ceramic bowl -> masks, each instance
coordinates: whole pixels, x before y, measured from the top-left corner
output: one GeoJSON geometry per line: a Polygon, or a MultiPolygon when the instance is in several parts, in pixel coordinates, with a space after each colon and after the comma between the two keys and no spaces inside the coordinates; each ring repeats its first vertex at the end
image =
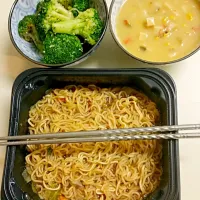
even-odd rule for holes
{"type": "Polygon", "coordinates": [[[96,44],[90,48],[85,51],[81,57],[69,63],[55,64],[46,64],[41,60],[42,56],[38,51],[33,44],[27,42],[20,37],[18,33],[18,24],[19,22],[24,16],[29,15],[35,13],[37,3],[41,0],[16,0],[13,5],[11,9],[8,21],[9,31],[10,37],[13,44],[20,54],[29,60],[36,64],[37,64],[49,67],[62,67],[67,66],[67,67],[76,65],[87,59],[98,47],[102,40],[105,34],[107,28],[108,20],[108,12],[107,5],[105,1],[106,0],[90,0],[90,7],[96,8],[104,24],[104,29],[101,36],[96,44]]]}
{"type": "Polygon", "coordinates": [[[154,62],[146,60],[144,60],[140,58],[135,56],[125,49],[123,44],[121,42],[117,35],[116,28],[116,20],[121,8],[125,2],[127,0],[112,0],[110,7],[109,14],[109,24],[111,33],[115,41],[120,48],[127,54],[131,57],[144,63],[155,65],[163,65],[175,63],[183,60],[191,56],[195,53],[200,49],[200,46],[193,51],[187,55],[179,59],[174,60],[170,61],[162,62],[154,62]]]}

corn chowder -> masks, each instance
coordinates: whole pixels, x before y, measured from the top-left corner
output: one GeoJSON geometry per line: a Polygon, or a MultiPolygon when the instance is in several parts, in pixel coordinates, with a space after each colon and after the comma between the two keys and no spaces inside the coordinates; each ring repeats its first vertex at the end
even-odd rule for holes
{"type": "Polygon", "coordinates": [[[128,52],[137,57],[144,60],[153,62],[165,62],[175,60],[186,56],[198,47],[200,43],[200,2],[197,0],[160,0],[156,1],[150,0],[127,0],[123,5],[117,17],[116,31],[122,45],[128,52]]]}

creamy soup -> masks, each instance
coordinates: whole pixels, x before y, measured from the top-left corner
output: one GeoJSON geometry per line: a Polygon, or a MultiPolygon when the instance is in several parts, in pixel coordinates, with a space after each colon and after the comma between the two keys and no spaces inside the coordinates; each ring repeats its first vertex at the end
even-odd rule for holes
{"type": "Polygon", "coordinates": [[[116,31],[121,43],[126,50],[135,56],[144,60],[150,61],[163,62],[175,60],[183,57],[197,48],[200,44],[200,2],[197,0],[159,0],[155,1],[151,0],[127,0],[123,5],[117,17],[116,31]]]}

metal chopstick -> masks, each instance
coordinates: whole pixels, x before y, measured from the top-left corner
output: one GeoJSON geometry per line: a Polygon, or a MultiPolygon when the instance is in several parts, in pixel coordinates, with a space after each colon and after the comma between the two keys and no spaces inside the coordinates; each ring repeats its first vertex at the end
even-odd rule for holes
{"type": "Polygon", "coordinates": [[[138,140],[167,139],[200,138],[200,133],[177,133],[173,134],[169,133],[165,134],[151,134],[157,132],[171,132],[178,131],[195,130],[200,129],[200,124],[190,124],[186,125],[181,125],[163,126],[159,126],[139,128],[126,128],[122,129],[100,130],[90,131],[68,132],[64,133],[46,134],[27,135],[15,136],[0,137],[0,140],[3,141],[4,140],[9,142],[0,142],[0,146],[11,145],[20,145],[43,144],[53,144],[81,142],[100,142],[105,141],[134,140],[138,140]],[[150,134],[146,134],[142,135],[138,133],[152,133],[150,134]],[[12,140],[16,141],[10,142],[12,140]],[[16,140],[21,140],[17,142],[16,140]]]}
{"type": "Polygon", "coordinates": [[[118,135],[108,136],[85,137],[77,138],[71,138],[53,139],[34,140],[19,141],[5,142],[0,142],[0,146],[7,146],[26,145],[47,144],[54,144],[69,143],[73,143],[92,142],[120,141],[123,140],[125,141],[130,140],[152,140],[157,139],[157,140],[161,139],[172,140],[183,139],[187,139],[200,138],[200,132],[197,133],[191,133],[171,134],[160,134],[140,135],[126,135],[122,136],[118,135]]]}

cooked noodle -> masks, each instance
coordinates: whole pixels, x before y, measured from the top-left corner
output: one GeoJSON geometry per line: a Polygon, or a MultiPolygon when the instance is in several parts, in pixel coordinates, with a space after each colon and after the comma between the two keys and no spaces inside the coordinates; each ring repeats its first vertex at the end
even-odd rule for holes
{"type": "MultiPolygon", "coordinates": [[[[28,146],[30,154],[26,156],[26,168],[31,177],[32,184],[34,191],[38,194],[41,199],[70,200],[94,200],[98,199],[103,200],[141,200],[145,196],[153,191],[159,184],[162,173],[161,161],[162,151],[162,147],[159,141],[155,140],[147,141],[129,141],[63,144],[57,145],[36,145],[28,146]]],[[[55,89],[45,96],[30,109],[29,116],[29,128],[30,134],[49,133],[87,130],[108,129],[148,126],[154,126],[159,120],[159,113],[155,104],[143,94],[129,87],[100,88],[91,84],[87,87],[70,85],[63,89],[55,89]]]]}

